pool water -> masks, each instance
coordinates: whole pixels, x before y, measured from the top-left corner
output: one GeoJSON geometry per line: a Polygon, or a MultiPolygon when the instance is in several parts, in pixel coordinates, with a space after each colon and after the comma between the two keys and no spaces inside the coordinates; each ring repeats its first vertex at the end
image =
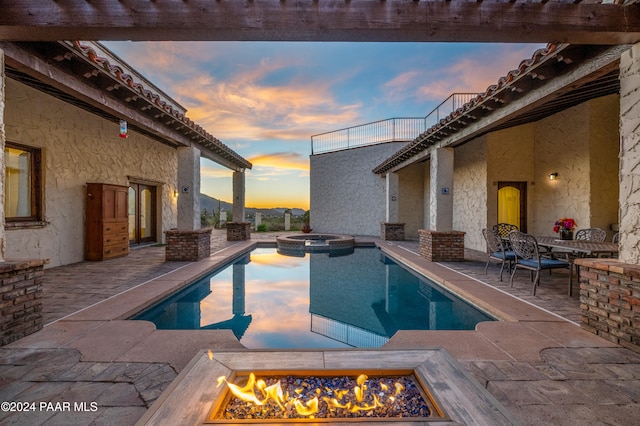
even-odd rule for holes
{"type": "Polygon", "coordinates": [[[306,253],[303,258],[281,255],[273,248],[259,248],[242,256],[227,266],[198,281],[166,300],[130,319],[153,321],[158,329],[230,329],[243,345],[251,349],[276,348],[343,348],[347,347],[370,348],[381,347],[397,330],[471,330],[478,322],[494,320],[462,300],[448,293],[425,278],[420,278],[399,265],[376,248],[356,248],[352,254],[341,256],[331,256],[327,253],[306,253]]]}

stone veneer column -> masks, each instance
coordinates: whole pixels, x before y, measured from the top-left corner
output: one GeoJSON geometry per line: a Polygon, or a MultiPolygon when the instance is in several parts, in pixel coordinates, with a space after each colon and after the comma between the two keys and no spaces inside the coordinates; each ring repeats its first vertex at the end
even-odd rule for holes
{"type": "Polygon", "coordinates": [[[245,173],[242,171],[237,171],[233,173],[233,205],[232,218],[233,222],[238,223],[245,222],[245,173]]]}
{"type": "Polygon", "coordinates": [[[452,193],[453,187],[454,152],[453,148],[437,148],[431,152],[430,169],[430,229],[434,231],[451,231],[453,228],[453,195],[452,193]]]}
{"type": "Polygon", "coordinates": [[[237,171],[233,173],[233,222],[227,223],[226,228],[228,241],[240,241],[250,239],[250,223],[245,221],[245,175],[244,171],[237,171]]]}
{"type": "Polygon", "coordinates": [[[399,192],[399,178],[397,173],[390,172],[385,175],[386,183],[386,222],[391,223],[397,223],[399,220],[398,194],[399,192]]]}
{"type": "Polygon", "coordinates": [[[619,260],[636,265],[640,264],[640,252],[637,248],[640,244],[640,224],[637,220],[640,216],[640,43],[637,43],[621,55],[620,66],[620,163],[620,213],[620,222],[619,227],[620,237],[620,247],[619,260]]]}
{"type": "Polygon", "coordinates": [[[211,229],[201,229],[200,212],[200,150],[190,147],[179,147],[178,152],[178,228],[166,231],[165,261],[197,261],[209,257],[210,251],[211,229]]]}
{"type": "Polygon", "coordinates": [[[640,266],[623,263],[616,259],[577,259],[576,264],[580,265],[580,295],[581,327],[605,339],[640,353],[640,327],[639,323],[640,301],[640,266]]]}
{"type": "Polygon", "coordinates": [[[399,223],[399,177],[397,173],[390,172],[385,175],[386,185],[385,189],[386,207],[386,211],[385,215],[386,221],[381,223],[381,239],[386,240],[404,240],[404,223],[399,223]]]}
{"type": "Polygon", "coordinates": [[[197,148],[189,147],[179,147],[178,152],[178,210],[177,221],[179,230],[191,231],[200,229],[201,225],[200,218],[200,152],[197,148]]]}
{"type": "MultiPolygon", "coordinates": [[[[4,121],[5,99],[5,77],[4,56],[4,52],[0,49],[0,169],[4,171],[5,167],[4,151],[6,138],[4,121]]],[[[4,206],[4,196],[0,196],[0,262],[4,260],[5,250],[5,229],[4,206]]],[[[0,174],[0,193],[4,195],[5,174],[4,172],[0,174]]]]}
{"type": "Polygon", "coordinates": [[[5,345],[42,329],[43,325],[42,304],[43,287],[42,278],[44,274],[43,270],[44,260],[7,261],[0,263],[0,346],[5,345]]]}

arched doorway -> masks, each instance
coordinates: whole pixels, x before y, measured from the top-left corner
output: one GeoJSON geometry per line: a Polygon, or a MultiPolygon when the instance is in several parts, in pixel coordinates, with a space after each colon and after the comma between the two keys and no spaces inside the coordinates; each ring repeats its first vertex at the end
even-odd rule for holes
{"type": "Polygon", "coordinates": [[[527,182],[498,182],[498,212],[497,223],[507,223],[516,225],[523,232],[527,232],[527,182]]]}

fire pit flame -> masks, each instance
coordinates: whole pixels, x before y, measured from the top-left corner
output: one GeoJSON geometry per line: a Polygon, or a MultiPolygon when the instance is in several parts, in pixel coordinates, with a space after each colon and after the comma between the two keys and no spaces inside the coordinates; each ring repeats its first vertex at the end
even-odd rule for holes
{"type": "Polygon", "coordinates": [[[293,389],[289,388],[293,395],[284,392],[280,380],[268,386],[264,379],[256,380],[255,373],[250,373],[244,386],[239,385],[228,381],[226,376],[221,376],[217,379],[218,387],[225,383],[232,394],[240,400],[258,407],[266,406],[270,400],[281,410],[281,417],[286,418],[295,412],[298,416],[313,419],[321,411],[333,412],[338,409],[346,410],[351,413],[369,412],[379,409],[387,410],[396,403],[398,397],[405,390],[405,386],[398,382],[393,383],[380,381],[379,383],[369,382],[369,377],[364,374],[358,376],[352,389],[335,389],[328,387],[310,387],[308,383],[299,381],[304,386],[293,389]],[[321,408],[322,404],[326,408],[321,408]]]}

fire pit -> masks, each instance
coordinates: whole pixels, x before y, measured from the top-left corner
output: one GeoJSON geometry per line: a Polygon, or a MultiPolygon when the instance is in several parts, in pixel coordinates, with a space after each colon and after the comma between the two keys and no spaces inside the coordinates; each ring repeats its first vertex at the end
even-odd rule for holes
{"type": "Polygon", "coordinates": [[[346,374],[341,376],[329,375],[325,372],[315,372],[310,376],[283,376],[273,375],[257,379],[252,372],[247,376],[236,376],[235,383],[229,383],[224,375],[219,378],[218,383],[226,383],[230,392],[214,405],[208,417],[208,423],[224,423],[228,420],[247,422],[267,420],[277,420],[284,422],[308,419],[317,422],[333,421],[337,419],[353,421],[398,418],[412,418],[412,420],[425,420],[442,419],[442,413],[424,387],[415,377],[412,371],[398,371],[391,375],[346,374]]]}
{"type": "Polygon", "coordinates": [[[137,425],[172,424],[303,423],[375,422],[380,425],[393,424],[424,424],[435,421],[439,424],[481,424],[504,425],[517,423],[503,407],[481,386],[466,374],[453,358],[443,349],[419,350],[360,350],[208,352],[197,355],[140,420],[137,425]],[[412,400],[398,403],[417,408],[418,414],[404,413],[403,417],[386,417],[375,413],[372,405],[382,405],[383,401],[402,397],[407,388],[415,388],[404,395],[412,400]],[[236,401],[232,388],[248,393],[253,405],[236,401]],[[322,417],[318,410],[322,405],[323,398],[334,399],[335,407],[324,406],[326,416],[322,417]],[[276,407],[274,416],[258,417],[257,413],[266,412],[269,404],[276,407]],[[328,383],[334,384],[345,380],[329,391],[331,396],[323,394],[328,383]],[[302,408],[302,415],[295,410],[296,404],[302,408]]]}

